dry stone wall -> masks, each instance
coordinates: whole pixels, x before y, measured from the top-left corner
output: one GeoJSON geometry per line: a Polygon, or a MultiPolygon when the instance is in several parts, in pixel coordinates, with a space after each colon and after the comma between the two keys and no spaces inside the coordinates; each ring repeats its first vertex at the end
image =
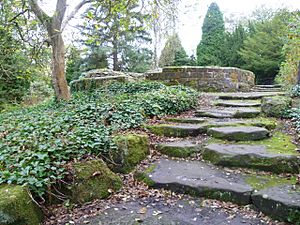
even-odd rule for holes
{"type": "Polygon", "coordinates": [[[176,84],[180,84],[192,87],[200,91],[223,91],[227,92],[232,91],[248,91],[254,86],[255,82],[255,75],[250,71],[240,69],[231,67],[166,67],[160,72],[152,72],[147,74],[146,79],[151,80],[161,81],[167,84],[173,85],[176,84]]]}

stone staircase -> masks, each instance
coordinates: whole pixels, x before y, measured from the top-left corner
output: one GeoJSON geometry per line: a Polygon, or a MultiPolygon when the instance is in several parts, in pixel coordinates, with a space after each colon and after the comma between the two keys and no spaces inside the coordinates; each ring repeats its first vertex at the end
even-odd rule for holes
{"type": "Polygon", "coordinates": [[[256,85],[252,90],[256,92],[281,92],[282,90],[282,86],[280,85],[256,85]]]}
{"type": "MultiPolygon", "coordinates": [[[[148,130],[158,136],[181,138],[179,141],[156,143],[156,150],[169,157],[177,157],[177,159],[172,158],[162,159],[156,162],[145,171],[139,173],[138,177],[152,187],[169,189],[176,192],[190,194],[195,196],[222,200],[244,205],[252,205],[258,210],[276,219],[297,224],[300,220],[300,187],[295,186],[296,176],[300,170],[300,155],[296,151],[296,146],[291,142],[291,137],[281,132],[276,129],[276,120],[260,117],[260,99],[265,96],[281,95],[283,93],[267,92],[235,93],[218,94],[216,101],[212,104],[212,108],[195,110],[194,117],[172,118],[166,118],[164,123],[146,126],[148,130]],[[199,135],[209,135],[208,139],[204,142],[199,143],[196,139],[199,135]],[[193,157],[194,153],[200,155],[202,160],[193,157]]],[[[276,86],[257,86],[263,89],[279,88],[276,86]]]]}

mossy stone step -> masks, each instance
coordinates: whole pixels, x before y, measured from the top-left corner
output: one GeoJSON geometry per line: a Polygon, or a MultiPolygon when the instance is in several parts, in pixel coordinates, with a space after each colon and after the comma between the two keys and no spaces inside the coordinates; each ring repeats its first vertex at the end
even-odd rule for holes
{"type": "Polygon", "coordinates": [[[259,170],[270,171],[276,173],[298,173],[300,168],[300,159],[296,155],[278,154],[268,151],[267,147],[263,145],[231,144],[217,144],[213,143],[206,146],[205,147],[202,154],[203,159],[207,160],[216,165],[228,167],[239,167],[250,168],[259,170]]]}
{"type": "Polygon", "coordinates": [[[219,97],[219,99],[228,100],[243,100],[247,99],[250,100],[255,100],[260,99],[264,97],[273,96],[282,95],[286,94],[283,92],[251,92],[247,93],[222,93],[218,95],[219,97]]]}
{"type": "Polygon", "coordinates": [[[266,129],[261,127],[249,126],[242,126],[238,127],[224,127],[212,128],[208,129],[208,134],[215,138],[228,140],[231,141],[245,141],[260,140],[265,139],[269,137],[269,131],[266,129]]]}
{"type": "Polygon", "coordinates": [[[257,209],[265,214],[270,216],[275,219],[283,221],[288,222],[295,225],[300,224],[300,186],[288,185],[280,185],[282,186],[277,186],[264,189],[257,192],[252,195],[252,200],[257,209]]]}
{"type": "Polygon", "coordinates": [[[250,100],[245,101],[229,100],[225,101],[225,100],[223,101],[219,101],[215,102],[216,107],[217,106],[230,107],[257,107],[261,106],[261,102],[260,101],[256,101],[250,100]]]}
{"type": "Polygon", "coordinates": [[[248,184],[246,182],[244,177],[238,174],[229,173],[221,169],[206,164],[202,162],[190,161],[192,162],[168,160],[162,159],[143,173],[136,174],[137,178],[144,181],[150,186],[156,188],[165,188],[176,192],[189,194],[197,196],[223,200],[224,201],[229,201],[244,205],[249,204],[251,200],[250,196],[254,189],[248,184]]]}
{"type": "Polygon", "coordinates": [[[177,157],[184,158],[188,157],[194,153],[198,152],[201,150],[201,146],[194,141],[182,141],[178,142],[162,143],[156,145],[156,149],[160,152],[171,157],[177,157]]]}
{"type": "Polygon", "coordinates": [[[159,124],[157,125],[146,125],[146,128],[149,130],[154,134],[159,136],[174,137],[182,137],[197,136],[200,134],[205,132],[205,130],[202,125],[190,124],[173,124],[175,125],[169,124],[159,124]]]}
{"type": "Polygon", "coordinates": [[[236,107],[238,108],[232,108],[224,110],[218,109],[198,110],[195,112],[195,116],[197,117],[201,117],[220,118],[253,118],[258,117],[261,112],[262,111],[258,108],[242,108],[236,107]]]}
{"type": "Polygon", "coordinates": [[[190,117],[192,118],[166,118],[166,121],[177,123],[181,123],[196,124],[200,124],[206,122],[207,122],[207,120],[203,118],[196,118],[190,117]]]}
{"type": "Polygon", "coordinates": [[[254,90],[257,92],[280,92],[283,90],[280,88],[255,88],[254,90]]]}

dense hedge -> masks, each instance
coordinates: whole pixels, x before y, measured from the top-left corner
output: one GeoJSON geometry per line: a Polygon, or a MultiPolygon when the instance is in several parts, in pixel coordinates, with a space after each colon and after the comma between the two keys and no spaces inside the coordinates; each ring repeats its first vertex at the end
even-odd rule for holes
{"type": "Polygon", "coordinates": [[[0,183],[10,183],[28,185],[35,194],[43,196],[50,185],[59,179],[63,179],[66,174],[64,165],[72,160],[91,155],[104,155],[116,148],[111,139],[111,135],[119,130],[139,127],[148,117],[178,113],[189,109],[196,104],[197,92],[180,86],[168,87],[158,83],[144,83],[113,84],[93,92],[81,92],[75,93],[71,101],[57,103],[51,102],[31,108],[15,111],[10,113],[0,114],[0,183]]]}

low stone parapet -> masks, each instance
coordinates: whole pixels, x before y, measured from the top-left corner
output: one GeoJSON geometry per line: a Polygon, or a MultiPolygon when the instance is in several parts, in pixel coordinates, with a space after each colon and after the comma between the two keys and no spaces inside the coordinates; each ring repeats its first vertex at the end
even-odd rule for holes
{"type": "Polygon", "coordinates": [[[167,84],[173,85],[176,84],[180,84],[192,87],[200,91],[223,91],[227,92],[232,91],[248,91],[254,86],[255,82],[255,75],[251,71],[243,70],[238,68],[228,67],[167,67],[163,68],[162,72],[151,72],[146,75],[146,79],[151,80],[161,81],[167,84]]]}

